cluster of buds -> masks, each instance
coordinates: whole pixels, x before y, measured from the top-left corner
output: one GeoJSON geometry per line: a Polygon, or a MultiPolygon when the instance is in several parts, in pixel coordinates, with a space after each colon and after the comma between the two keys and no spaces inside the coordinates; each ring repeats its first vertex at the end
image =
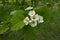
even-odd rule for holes
{"type": "MultiPolygon", "coordinates": [[[[37,14],[36,13],[34,10],[30,10],[32,11],[29,11],[28,15],[29,15],[29,17],[27,16],[24,20],[25,25],[29,25],[28,24],[32,26],[30,27],[34,27],[37,26],[38,23],[43,23],[44,22],[43,17],[37,14]]],[[[29,7],[24,10],[29,10],[33,8],[31,7],[29,7]]]]}

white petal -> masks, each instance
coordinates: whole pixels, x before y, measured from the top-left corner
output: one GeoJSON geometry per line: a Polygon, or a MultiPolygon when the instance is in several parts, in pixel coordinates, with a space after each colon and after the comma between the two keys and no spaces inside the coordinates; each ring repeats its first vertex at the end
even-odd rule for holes
{"type": "Polygon", "coordinates": [[[14,15],[16,12],[16,10],[15,10],[11,12],[10,15],[14,15]]]}
{"type": "Polygon", "coordinates": [[[28,10],[33,9],[33,7],[28,7],[24,10],[28,10]]]}
{"type": "Polygon", "coordinates": [[[28,26],[28,22],[24,22],[26,26],[27,24],[28,26]]]}
{"type": "Polygon", "coordinates": [[[40,19],[39,18],[39,15],[37,13],[35,16],[36,20],[40,19]]]}
{"type": "Polygon", "coordinates": [[[43,19],[43,17],[41,16],[38,17],[41,19],[43,19]]]}
{"type": "Polygon", "coordinates": [[[32,11],[29,11],[28,15],[31,17],[35,15],[36,14],[34,10],[30,10],[32,11]]]}
{"type": "Polygon", "coordinates": [[[35,15],[31,17],[30,16],[31,20],[35,20],[38,21],[39,19],[39,15],[37,14],[35,15]]]}
{"type": "Polygon", "coordinates": [[[42,20],[38,21],[38,23],[43,23],[44,21],[45,20],[42,20]]]}
{"type": "Polygon", "coordinates": [[[33,21],[30,23],[31,27],[33,27],[37,26],[37,21],[34,20],[34,24],[33,21]]]}
{"type": "Polygon", "coordinates": [[[25,25],[28,25],[29,21],[29,18],[27,16],[24,20],[25,25]]]}
{"type": "Polygon", "coordinates": [[[42,16],[39,16],[38,24],[39,23],[43,23],[44,21],[42,16]]]}
{"type": "Polygon", "coordinates": [[[33,20],[29,20],[29,23],[33,22],[31,21],[33,20]]]}

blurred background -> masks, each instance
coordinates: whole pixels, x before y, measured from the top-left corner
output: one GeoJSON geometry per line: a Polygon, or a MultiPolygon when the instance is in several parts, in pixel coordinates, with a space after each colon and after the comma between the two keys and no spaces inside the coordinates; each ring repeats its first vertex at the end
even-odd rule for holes
{"type": "Polygon", "coordinates": [[[0,40],[60,40],[60,0],[0,0],[0,40]],[[38,14],[44,17],[44,23],[40,24],[39,24],[35,27],[33,28],[29,26],[25,26],[22,28],[19,26],[23,26],[23,23],[21,22],[24,18],[25,17],[27,16],[28,11],[25,11],[25,8],[29,7],[30,6],[34,7],[34,9],[36,12],[38,14]],[[13,11],[17,11],[14,15],[10,15],[10,13],[13,11]]]}

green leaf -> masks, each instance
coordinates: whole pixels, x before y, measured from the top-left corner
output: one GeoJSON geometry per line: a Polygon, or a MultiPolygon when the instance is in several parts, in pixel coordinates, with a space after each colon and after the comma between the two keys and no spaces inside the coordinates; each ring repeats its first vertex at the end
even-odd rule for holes
{"type": "Polygon", "coordinates": [[[35,12],[44,17],[44,19],[49,20],[51,19],[52,15],[52,9],[47,7],[48,6],[44,6],[40,7],[37,7],[35,10],[37,11],[35,12]]]}
{"type": "Polygon", "coordinates": [[[25,17],[24,18],[24,14],[25,12],[21,10],[17,10],[15,14],[12,16],[11,21],[12,25],[11,30],[15,31],[14,30],[16,31],[23,28],[24,26],[24,25],[23,21],[25,17]]]}
{"type": "Polygon", "coordinates": [[[7,25],[4,25],[0,27],[0,34],[2,34],[8,30],[9,29],[7,25]]]}
{"type": "Polygon", "coordinates": [[[16,31],[23,28],[24,26],[24,25],[23,21],[21,21],[15,24],[15,25],[11,27],[11,30],[16,31]]]}

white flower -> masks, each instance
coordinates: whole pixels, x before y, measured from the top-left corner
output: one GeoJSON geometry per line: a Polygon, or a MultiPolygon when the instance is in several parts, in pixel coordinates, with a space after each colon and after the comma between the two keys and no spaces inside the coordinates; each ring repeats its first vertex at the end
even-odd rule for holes
{"type": "Polygon", "coordinates": [[[42,16],[39,16],[38,23],[43,23],[44,21],[42,16]]]}
{"type": "Polygon", "coordinates": [[[12,11],[11,11],[10,15],[14,15],[16,12],[16,10],[12,11]]]}
{"type": "Polygon", "coordinates": [[[28,15],[31,17],[35,15],[36,14],[34,10],[30,11],[29,11],[28,15]]]}
{"type": "Polygon", "coordinates": [[[31,26],[33,27],[37,26],[37,21],[39,23],[43,23],[44,21],[43,22],[43,17],[37,14],[35,15],[31,17],[30,16],[31,20],[29,21],[31,26]]]}
{"type": "Polygon", "coordinates": [[[37,26],[37,21],[35,20],[30,20],[30,24],[32,28],[33,27],[37,26]]]}
{"type": "Polygon", "coordinates": [[[43,22],[43,17],[37,14],[36,13],[35,18],[38,22],[39,23],[43,23],[44,21],[43,22]]]}
{"type": "Polygon", "coordinates": [[[28,10],[33,9],[33,7],[28,7],[24,10],[28,10]]]}
{"type": "Polygon", "coordinates": [[[37,21],[39,22],[37,23],[43,23],[44,22],[43,17],[37,14],[33,16],[32,15],[31,20],[33,19],[37,21]]]}
{"type": "Polygon", "coordinates": [[[39,19],[39,15],[37,13],[35,16],[35,20],[38,20],[39,19]]]}
{"type": "Polygon", "coordinates": [[[25,25],[28,25],[29,21],[29,18],[27,16],[24,20],[25,25]]]}
{"type": "Polygon", "coordinates": [[[39,21],[39,15],[37,14],[35,15],[31,17],[30,16],[31,20],[33,19],[37,21],[38,19],[39,21]]]}

